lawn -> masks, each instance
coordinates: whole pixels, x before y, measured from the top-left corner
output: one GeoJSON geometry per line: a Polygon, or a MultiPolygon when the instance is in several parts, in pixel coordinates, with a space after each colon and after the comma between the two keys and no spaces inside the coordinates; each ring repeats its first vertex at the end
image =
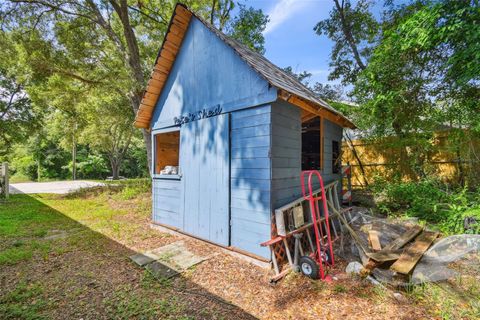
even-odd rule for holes
{"type": "MultiPolygon", "coordinates": [[[[76,318],[93,319],[108,318],[123,319],[136,318],[189,319],[198,318],[198,309],[202,309],[201,318],[218,318],[226,311],[222,302],[206,298],[202,301],[197,298],[202,290],[197,288],[199,294],[183,294],[179,287],[195,287],[184,278],[180,278],[174,283],[170,281],[158,281],[129,261],[128,257],[137,250],[146,249],[147,245],[160,245],[172,237],[148,228],[149,199],[141,196],[131,200],[128,191],[119,193],[104,192],[94,195],[68,197],[55,195],[12,195],[10,203],[0,205],[0,319],[67,319],[76,318]],[[204,311],[199,302],[208,307],[204,311]]],[[[237,315],[236,309],[228,306],[229,312],[237,315]]]]}
{"type": "Polygon", "coordinates": [[[339,279],[331,284],[310,280],[293,273],[275,287],[268,285],[269,271],[250,264],[224,252],[217,247],[192,239],[184,239],[190,250],[216,255],[173,280],[157,279],[128,260],[130,255],[179,240],[179,236],[162,233],[150,228],[150,195],[144,190],[129,186],[119,190],[110,186],[66,196],[54,195],[13,195],[8,203],[0,205],[0,319],[131,319],[251,319],[255,318],[276,319],[336,318],[371,319],[403,319],[476,317],[475,309],[466,302],[448,294],[438,286],[420,287],[404,294],[405,301],[397,301],[389,290],[374,287],[364,280],[341,273],[346,264],[340,263],[336,271],[339,279]]]}

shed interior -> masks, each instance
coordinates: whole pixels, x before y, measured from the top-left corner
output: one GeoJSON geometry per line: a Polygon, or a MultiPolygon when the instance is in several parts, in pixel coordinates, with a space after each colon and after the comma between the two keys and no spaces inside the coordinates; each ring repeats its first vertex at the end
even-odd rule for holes
{"type": "Polygon", "coordinates": [[[155,135],[155,141],[154,145],[155,151],[155,174],[161,174],[164,169],[168,166],[175,167],[179,167],[179,154],[180,132],[179,130],[176,131],[161,133],[155,135]]]}
{"type": "Polygon", "coordinates": [[[302,164],[302,170],[322,170],[322,156],[321,158],[322,150],[322,142],[323,138],[322,129],[323,127],[321,123],[322,122],[320,117],[315,117],[302,123],[302,138],[301,142],[302,164]]]}

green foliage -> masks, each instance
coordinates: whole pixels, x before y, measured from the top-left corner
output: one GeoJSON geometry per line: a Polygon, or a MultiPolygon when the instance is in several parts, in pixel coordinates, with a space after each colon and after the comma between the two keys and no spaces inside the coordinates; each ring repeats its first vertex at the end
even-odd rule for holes
{"type": "Polygon", "coordinates": [[[142,140],[135,136],[132,138],[132,142],[128,152],[122,161],[120,175],[131,178],[142,178],[149,177],[147,156],[145,150],[144,144],[142,140]]]}
{"type": "Polygon", "coordinates": [[[334,45],[332,49],[330,66],[332,70],[329,75],[329,80],[341,79],[343,84],[351,84],[355,82],[358,74],[365,66],[371,55],[372,48],[378,35],[379,25],[371,11],[370,11],[373,1],[367,0],[360,0],[353,6],[350,0],[342,1],[334,0],[335,7],[330,11],[330,18],[318,22],[314,29],[317,35],[325,35],[333,41],[334,45]]]}
{"type": "Polygon", "coordinates": [[[412,286],[407,293],[410,297],[420,302],[421,301],[431,306],[432,315],[440,319],[450,320],[457,319],[478,319],[480,314],[480,306],[478,300],[479,293],[478,290],[478,280],[474,277],[470,275],[462,277],[460,280],[454,278],[448,282],[454,282],[454,286],[443,283],[424,283],[420,285],[412,286]],[[468,281],[471,283],[470,289],[464,288],[468,281]],[[474,291],[471,295],[469,291],[474,291]]]}
{"type": "Polygon", "coordinates": [[[378,199],[377,203],[379,208],[383,213],[392,214],[400,212],[404,213],[409,216],[414,216],[432,222],[438,222],[446,217],[438,217],[436,208],[439,203],[445,203],[449,198],[446,192],[441,189],[441,183],[433,180],[427,180],[416,182],[393,182],[389,183],[378,179],[371,187],[378,199]]]}
{"type": "Polygon", "coordinates": [[[251,49],[262,54],[266,53],[264,48],[265,40],[262,32],[264,31],[269,20],[268,16],[264,15],[261,9],[255,9],[251,7],[247,8],[245,5],[239,4],[239,12],[237,16],[233,18],[228,28],[227,33],[233,38],[244,44],[251,49]]]}
{"type": "Polygon", "coordinates": [[[400,181],[392,182],[387,182],[384,180],[378,179],[371,187],[376,199],[377,207],[382,213],[398,216],[403,215],[410,217],[415,217],[436,225],[441,231],[447,234],[480,232],[480,193],[477,191],[473,192],[469,192],[467,188],[457,189],[452,189],[447,185],[439,181],[427,179],[415,182],[404,182],[400,181]],[[464,231],[464,219],[468,217],[474,218],[476,220],[468,231],[464,231]]]}
{"type": "MultiPolygon", "coordinates": [[[[151,150],[139,131],[132,126],[134,114],[137,110],[154,61],[162,42],[176,2],[155,0],[137,1],[73,1],[53,0],[49,1],[1,1],[0,18],[2,25],[0,32],[0,49],[2,56],[0,63],[0,119],[2,129],[0,133],[0,161],[5,156],[7,147],[14,147],[15,143],[28,147],[21,164],[16,165],[19,176],[35,179],[64,179],[71,176],[72,162],[78,163],[78,177],[105,177],[105,159],[112,176],[143,177],[149,174],[145,154],[151,150]],[[75,146],[79,152],[79,159],[75,160],[70,155],[75,146]],[[11,96],[15,96],[14,103],[6,103],[11,96]],[[87,155],[80,155],[81,150],[87,150],[87,155]],[[36,127],[44,129],[37,132],[36,127]],[[40,115],[37,120],[37,108],[40,115]]],[[[268,20],[262,11],[241,5],[235,12],[235,2],[231,0],[206,1],[202,0],[188,0],[184,2],[201,16],[236,39],[259,52],[264,52],[264,38],[262,33],[268,20]]],[[[15,157],[9,154],[7,161],[18,161],[15,157]]]]}
{"type": "Polygon", "coordinates": [[[135,198],[142,194],[146,193],[151,192],[151,179],[132,179],[128,180],[124,180],[119,183],[122,187],[121,196],[122,199],[127,200],[135,198]]]}
{"type": "MultiPolygon", "coordinates": [[[[85,157],[81,157],[77,163],[78,177],[81,178],[100,178],[105,177],[109,170],[106,162],[104,158],[98,155],[93,154],[89,154],[85,157]]],[[[71,168],[71,163],[69,165],[71,168]]]]}
{"type": "MultiPolygon", "coordinates": [[[[323,84],[318,82],[313,85],[312,91],[314,92],[320,97],[325,100],[328,100],[331,105],[336,109],[340,111],[345,111],[341,109],[338,109],[336,105],[334,105],[334,101],[339,101],[343,99],[344,93],[343,86],[337,84],[333,85],[327,84],[323,84]]],[[[342,103],[337,102],[340,104],[342,103]]]]}
{"type": "Polygon", "coordinates": [[[30,132],[34,131],[38,125],[39,116],[36,109],[32,107],[31,103],[22,85],[16,82],[15,78],[9,72],[1,62],[0,65],[0,150],[0,159],[6,156],[14,143],[20,142],[28,137],[30,132]]]}
{"type": "Polygon", "coordinates": [[[440,125],[464,126],[478,121],[478,97],[480,90],[477,84],[480,58],[470,57],[475,63],[476,76],[469,68],[470,63],[465,60],[466,66],[464,74],[452,77],[453,69],[451,57],[460,55],[467,59],[465,52],[478,51],[478,20],[480,7],[474,3],[445,0],[426,4],[420,1],[399,8],[383,21],[381,40],[375,48],[367,66],[359,75],[353,92],[362,106],[357,117],[357,123],[363,128],[369,128],[370,133],[377,136],[394,135],[402,137],[421,132],[425,133],[437,130],[440,125]],[[456,34],[457,28],[461,28],[466,35],[470,35],[470,28],[476,34],[461,40],[456,34]],[[477,100],[468,102],[468,97],[477,100]],[[457,106],[461,100],[461,108],[457,106]]]}
{"type": "MultiPolygon", "coordinates": [[[[294,77],[305,86],[312,91],[322,99],[327,101],[339,111],[345,111],[342,109],[338,109],[334,104],[336,103],[343,106],[345,105],[337,101],[343,100],[344,93],[342,85],[338,85],[323,84],[319,82],[316,82],[312,85],[309,81],[313,74],[305,70],[298,73],[290,66],[288,66],[282,69],[288,74],[294,77]]],[[[348,107],[351,108],[351,106],[348,107]]]]}
{"type": "MultiPolygon", "coordinates": [[[[465,154],[455,150],[461,171],[462,162],[477,163],[476,151],[472,144],[474,134],[480,130],[480,27],[480,5],[478,1],[462,1],[448,0],[432,1],[414,0],[397,5],[388,0],[382,14],[375,17],[371,11],[371,1],[359,1],[355,6],[349,1],[335,1],[329,18],[318,23],[315,30],[319,35],[325,35],[335,42],[331,55],[331,79],[341,79],[343,83],[353,85],[353,89],[349,94],[359,106],[346,112],[366,137],[379,141],[391,136],[398,138],[398,160],[389,164],[393,167],[407,166],[410,180],[424,179],[428,174],[428,158],[432,150],[431,142],[439,130],[445,130],[474,133],[463,136],[470,141],[458,137],[455,144],[470,143],[465,154]]],[[[461,172],[458,183],[465,184],[465,173],[461,172]]]]}

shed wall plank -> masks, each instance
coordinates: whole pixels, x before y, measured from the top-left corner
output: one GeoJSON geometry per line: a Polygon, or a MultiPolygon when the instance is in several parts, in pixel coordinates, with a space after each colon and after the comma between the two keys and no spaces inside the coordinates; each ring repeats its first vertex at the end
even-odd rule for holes
{"type": "Polygon", "coordinates": [[[271,160],[270,156],[271,140],[271,106],[267,105],[250,109],[233,112],[231,118],[231,148],[232,152],[231,173],[231,245],[238,248],[269,259],[269,251],[261,247],[260,243],[269,239],[270,235],[271,203],[270,199],[271,179],[271,160]]]}
{"type": "MultiPolygon", "coordinates": [[[[277,208],[302,196],[300,176],[301,170],[301,129],[300,110],[296,107],[288,103],[282,101],[278,101],[272,104],[272,145],[271,149],[272,159],[272,209],[277,208]]],[[[321,174],[325,183],[338,179],[340,175],[332,174],[332,155],[331,151],[332,145],[331,140],[341,141],[342,138],[343,128],[324,119],[324,168],[321,174]]],[[[314,187],[318,189],[318,183],[314,183],[314,187]]]]}
{"type": "MultiPolygon", "coordinates": [[[[156,105],[151,123],[153,129],[165,127],[173,125],[175,117],[197,112],[205,108],[210,109],[220,105],[223,113],[268,103],[277,99],[277,90],[271,86],[241,58],[237,55],[233,49],[221,40],[193,16],[189,25],[174,63],[156,105]]],[[[266,111],[259,109],[240,115],[244,117],[248,117],[266,111]]]]}
{"type": "Polygon", "coordinates": [[[153,179],[152,184],[152,221],[165,224],[175,227],[182,228],[183,220],[180,214],[180,206],[182,193],[181,190],[181,182],[177,180],[171,180],[153,179]]]}

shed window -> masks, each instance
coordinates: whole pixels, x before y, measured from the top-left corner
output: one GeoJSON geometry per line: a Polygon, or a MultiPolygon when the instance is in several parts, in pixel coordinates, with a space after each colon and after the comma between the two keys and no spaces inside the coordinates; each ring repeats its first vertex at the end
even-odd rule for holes
{"type": "Polygon", "coordinates": [[[318,170],[322,169],[322,145],[323,141],[322,126],[322,122],[320,117],[315,117],[309,120],[302,123],[302,170],[318,170]]]}
{"type": "Polygon", "coordinates": [[[341,171],[341,155],[340,142],[338,141],[332,141],[332,172],[335,173],[340,173],[341,171]]]}
{"type": "Polygon", "coordinates": [[[179,172],[179,153],[180,131],[176,130],[171,132],[161,133],[154,135],[155,151],[155,166],[154,170],[155,174],[166,175],[177,175],[179,172]]]}

